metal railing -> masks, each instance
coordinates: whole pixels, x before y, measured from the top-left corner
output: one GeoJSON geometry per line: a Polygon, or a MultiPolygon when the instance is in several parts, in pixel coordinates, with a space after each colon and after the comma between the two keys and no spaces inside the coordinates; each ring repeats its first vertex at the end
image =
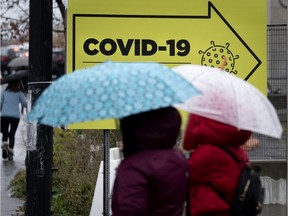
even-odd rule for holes
{"type": "Polygon", "coordinates": [[[283,127],[283,134],[280,140],[272,138],[258,134],[254,134],[260,141],[260,148],[248,153],[251,160],[265,160],[287,161],[287,85],[288,81],[287,74],[287,25],[268,25],[267,28],[267,80],[268,98],[272,103],[276,109],[278,115],[283,127]]]}

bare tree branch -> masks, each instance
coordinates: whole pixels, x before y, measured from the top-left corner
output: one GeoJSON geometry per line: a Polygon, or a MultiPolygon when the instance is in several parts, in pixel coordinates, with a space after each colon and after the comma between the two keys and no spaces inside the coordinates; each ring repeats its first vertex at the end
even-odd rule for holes
{"type": "Polygon", "coordinates": [[[66,9],[64,4],[62,0],[56,0],[56,2],[59,8],[62,18],[62,20],[65,20],[65,11],[66,9]]]}
{"type": "MultiPolygon", "coordinates": [[[[1,20],[0,25],[0,34],[1,40],[6,39],[11,39],[24,40],[24,38],[27,40],[29,36],[29,0],[1,0],[1,12],[0,16],[1,20]]],[[[54,6],[55,4],[54,11],[59,9],[60,13],[53,13],[53,33],[65,33],[65,11],[66,9],[63,0],[54,0],[54,6]]]]}

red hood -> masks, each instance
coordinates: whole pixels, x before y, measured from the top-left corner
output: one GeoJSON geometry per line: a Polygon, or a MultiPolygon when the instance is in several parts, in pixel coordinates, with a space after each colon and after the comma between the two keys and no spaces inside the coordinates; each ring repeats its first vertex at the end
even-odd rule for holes
{"type": "Polygon", "coordinates": [[[203,144],[207,144],[227,146],[239,146],[243,144],[248,140],[251,135],[251,131],[241,130],[235,127],[213,120],[193,114],[191,114],[186,127],[186,131],[184,135],[184,148],[188,150],[194,149],[199,145],[203,144]]]}

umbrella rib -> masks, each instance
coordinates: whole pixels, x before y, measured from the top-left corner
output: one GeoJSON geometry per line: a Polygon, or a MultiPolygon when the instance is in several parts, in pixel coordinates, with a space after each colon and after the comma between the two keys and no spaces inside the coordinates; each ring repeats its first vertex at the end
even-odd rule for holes
{"type": "Polygon", "coordinates": [[[235,108],[236,112],[236,117],[235,115],[237,123],[237,127],[239,127],[239,117],[238,113],[239,115],[238,109],[238,105],[237,107],[238,102],[237,93],[236,95],[237,90],[235,84],[234,86],[230,80],[231,79],[234,77],[228,77],[232,75],[228,74],[226,75],[229,75],[225,77],[227,77],[228,80],[229,78],[229,83],[231,87],[230,87],[233,92],[234,98],[233,102],[235,103],[233,104],[235,108]]]}

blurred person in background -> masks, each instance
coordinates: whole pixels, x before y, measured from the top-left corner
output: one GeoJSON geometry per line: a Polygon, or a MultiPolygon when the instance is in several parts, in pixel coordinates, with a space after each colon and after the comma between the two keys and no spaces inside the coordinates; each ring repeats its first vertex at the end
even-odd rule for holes
{"type": "Polygon", "coordinates": [[[13,160],[14,151],[13,151],[15,143],[15,136],[20,120],[21,115],[20,110],[20,104],[22,108],[27,106],[27,100],[25,94],[21,90],[20,81],[17,80],[9,83],[6,89],[1,94],[1,123],[2,143],[1,148],[2,146],[2,158],[4,159],[13,160]]]}

